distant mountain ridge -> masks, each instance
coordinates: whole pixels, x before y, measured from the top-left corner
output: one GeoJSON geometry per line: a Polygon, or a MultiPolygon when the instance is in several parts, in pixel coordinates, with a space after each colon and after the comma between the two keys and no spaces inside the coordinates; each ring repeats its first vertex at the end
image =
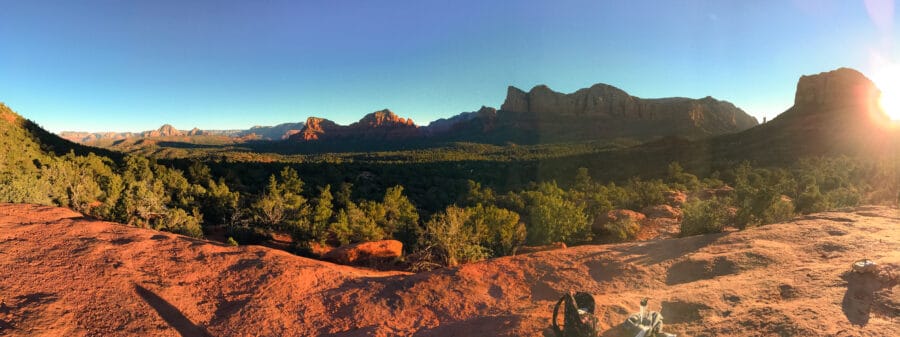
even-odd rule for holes
{"type": "Polygon", "coordinates": [[[510,86],[500,110],[488,107],[435,121],[426,126],[418,126],[409,118],[400,117],[388,108],[367,114],[358,121],[349,125],[341,125],[322,117],[309,117],[305,123],[286,123],[271,127],[256,127],[246,130],[178,130],[167,124],[159,129],[140,133],[103,133],[61,132],[60,136],[73,141],[87,143],[102,139],[147,138],[181,136],[224,136],[246,140],[289,140],[313,144],[326,142],[339,143],[414,141],[418,142],[451,141],[478,142],[501,144],[510,142],[528,144],[575,141],[611,140],[624,138],[645,141],[670,136],[674,136],[696,139],[742,131],[757,125],[757,120],[729,102],[707,97],[701,99],[679,98],[644,99],[633,96],[618,88],[605,84],[596,84],[569,94],[558,93],[544,85],[539,85],[526,92],[510,86]]]}
{"type": "Polygon", "coordinates": [[[59,133],[59,136],[70,141],[87,144],[101,140],[121,140],[135,138],[151,138],[185,136],[191,137],[196,136],[222,136],[234,138],[271,140],[279,140],[286,139],[290,136],[300,131],[304,126],[303,122],[296,123],[284,123],[273,126],[254,126],[248,129],[214,130],[203,130],[196,127],[190,130],[179,130],[169,124],[165,124],[156,130],[150,130],[136,133],[130,132],[93,132],[63,131],[59,133]]]}

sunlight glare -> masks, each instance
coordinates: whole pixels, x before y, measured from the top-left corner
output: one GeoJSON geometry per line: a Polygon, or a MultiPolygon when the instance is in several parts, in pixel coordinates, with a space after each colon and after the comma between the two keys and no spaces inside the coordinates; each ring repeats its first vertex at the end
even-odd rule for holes
{"type": "Polygon", "coordinates": [[[890,119],[895,121],[900,120],[900,65],[892,64],[892,65],[884,67],[875,73],[873,80],[878,88],[882,91],[879,100],[879,104],[890,119]]]}

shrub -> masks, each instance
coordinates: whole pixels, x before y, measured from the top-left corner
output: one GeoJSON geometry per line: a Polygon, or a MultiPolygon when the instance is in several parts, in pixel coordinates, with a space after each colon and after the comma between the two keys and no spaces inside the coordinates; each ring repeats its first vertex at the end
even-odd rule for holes
{"type": "Polygon", "coordinates": [[[643,181],[639,178],[631,178],[624,188],[629,192],[629,199],[625,208],[639,210],[649,206],[657,205],[665,203],[664,191],[665,192],[671,189],[665,184],[659,180],[643,181]]]}
{"type": "Polygon", "coordinates": [[[251,244],[258,244],[272,239],[272,235],[267,231],[261,228],[255,227],[235,225],[236,226],[229,226],[226,234],[240,244],[244,245],[251,244]]]}
{"type": "Polygon", "coordinates": [[[434,257],[437,263],[444,266],[454,266],[458,264],[482,260],[490,256],[489,250],[479,244],[478,234],[470,221],[471,214],[469,210],[454,206],[450,206],[443,212],[437,214],[430,219],[425,226],[424,245],[424,250],[434,257]]]}
{"type": "Polygon", "coordinates": [[[527,201],[527,208],[526,212],[528,221],[527,232],[528,236],[527,240],[529,244],[538,245],[543,245],[555,242],[563,242],[570,244],[591,240],[591,232],[583,206],[577,204],[565,198],[565,192],[554,183],[542,183],[537,190],[524,192],[524,196],[527,201]]]}
{"type": "Polygon", "coordinates": [[[789,220],[794,216],[794,206],[792,200],[779,197],[778,199],[774,200],[764,212],[761,218],[763,224],[777,223],[789,220]]]}
{"type": "Polygon", "coordinates": [[[727,217],[725,204],[714,198],[707,200],[695,200],[684,204],[683,209],[683,218],[681,224],[681,236],[688,236],[701,234],[716,233],[723,231],[727,217]]]}
{"type": "Polygon", "coordinates": [[[624,217],[607,223],[603,225],[603,229],[607,232],[610,233],[613,238],[618,241],[626,241],[634,239],[640,230],[640,224],[635,220],[629,217],[624,217]]]}
{"type": "Polygon", "coordinates": [[[233,239],[235,238],[229,237],[228,237],[226,241],[226,244],[230,246],[238,246],[238,242],[233,239]]]}

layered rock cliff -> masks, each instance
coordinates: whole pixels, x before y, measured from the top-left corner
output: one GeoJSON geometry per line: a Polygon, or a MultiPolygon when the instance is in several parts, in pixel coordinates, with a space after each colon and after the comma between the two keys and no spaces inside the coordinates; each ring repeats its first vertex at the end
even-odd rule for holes
{"type": "Polygon", "coordinates": [[[549,122],[570,123],[573,129],[587,128],[596,130],[598,137],[626,136],[630,134],[643,134],[705,136],[742,131],[758,124],[757,120],[729,102],[717,100],[710,97],[700,99],[678,98],[644,99],[632,96],[620,89],[606,84],[597,84],[570,94],[558,93],[543,85],[536,86],[527,93],[515,87],[510,87],[505,101],[500,110],[533,114],[549,122]],[[618,125],[615,130],[604,126],[610,123],[618,125]],[[656,128],[647,132],[646,128],[656,128]]]}

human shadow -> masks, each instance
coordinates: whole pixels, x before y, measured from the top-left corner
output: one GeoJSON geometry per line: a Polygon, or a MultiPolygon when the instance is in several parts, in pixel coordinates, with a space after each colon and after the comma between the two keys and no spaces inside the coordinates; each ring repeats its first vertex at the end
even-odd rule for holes
{"type": "Polygon", "coordinates": [[[135,292],[157,312],[160,317],[183,337],[202,336],[211,337],[212,335],[204,328],[193,323],[174,306],[151,291],[137,284],[134,284],[135,292]]]}
{"type": "Polygon", "coordinates": [[[841,276],[847,283],[847,288],[842,301],[842,309],[845,315],[850,322],[855,325],[864,326],[868,324],[873,305],[875,298],[875,292],[883,288],[884,284],[873,274],[867,273],[846,272],[841,276]]]}

